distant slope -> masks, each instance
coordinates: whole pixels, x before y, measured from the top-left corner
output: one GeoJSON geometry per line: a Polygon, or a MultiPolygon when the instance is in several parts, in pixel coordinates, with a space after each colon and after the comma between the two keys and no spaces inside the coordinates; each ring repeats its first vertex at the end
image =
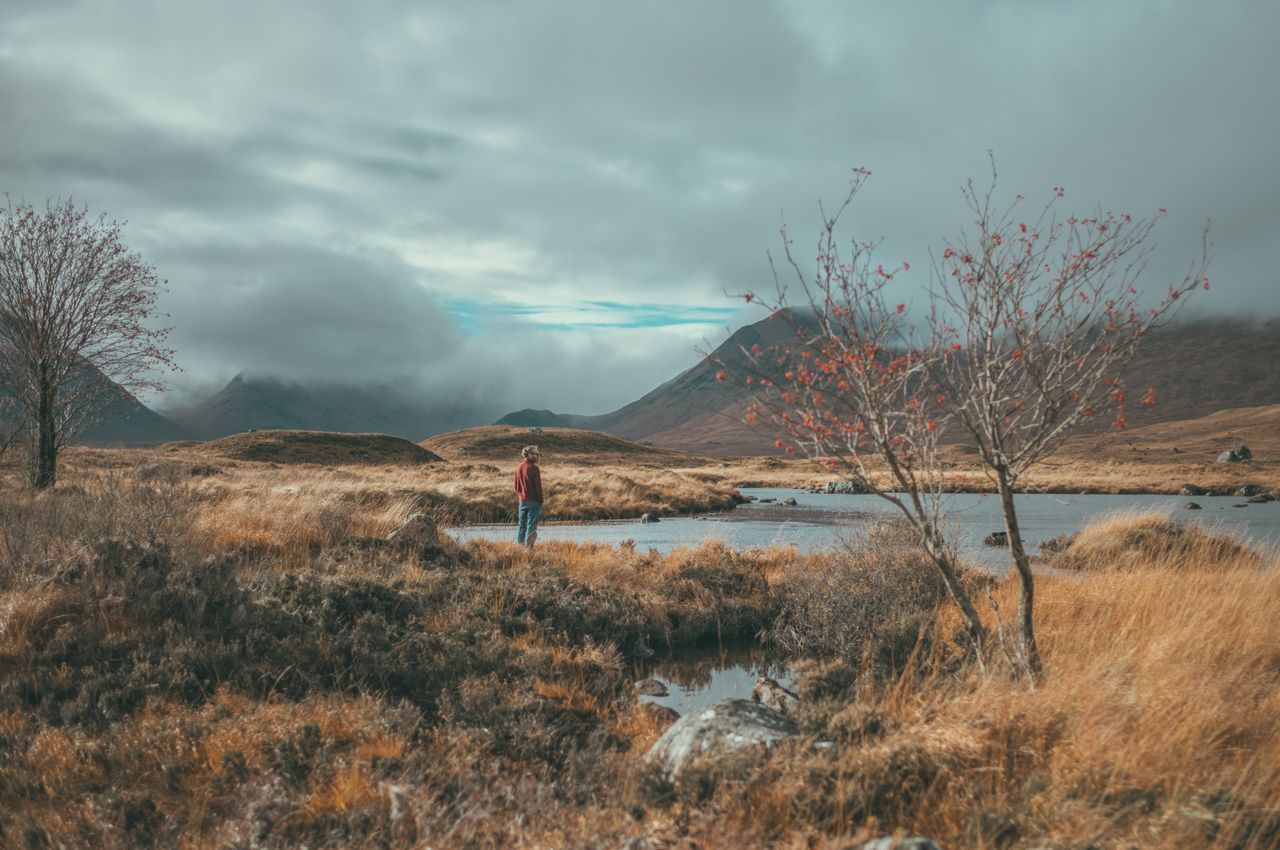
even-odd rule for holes
{"type": "Polygon", "coordinates": [[[181,425],[152,410],[121,388],[119,393],[112,398],[94,425],[86,430],[75,442],[79,444],[95,446],[147,446],[184,438],[188,434],[181,425]]]}
{"type": "Polygon", "coordinates": [[[127,390],[95,368],[88,367],[74,379],[88,382],[77,387],[91,386],[96,399],[102,402],[102,406],[91,420],[92,424],[71,441],[76,444],[95,446],[147,446],[184,438],[187,434],[181,426],[146,406],[127,390]]]}
{"type": "Polygon", "coordinates": [[[358,433],[383,433],[414,440],[484,421],[465,405],[418,397],[391,384],[359,387],[338,385],[306,386],[300,383],[272,378],[251,377],[242,373],[234,378],[220,392],[200,403],[169,415],[194,435],[208,440],[253,429],[284,429],[358,433]]]}
{"type": "Polygon", "coordinates": [[[501,426],[528,427],[574,427],[581,420],[592,418],[579,416],[556,414],[549,410],[524,409],[505,415],[493,424],[501,426]]]}
{"type": "MultiPolygon", "coordinates": [[[[1280,320],[1207,319],[1186,322],[1158,330],[1145,341],[1126,375],[1126,382],[1134,389],[1156,388],[1157,406],[1130,411],[1134,425],[1198,418],[1223,409],[1280,404],[1280,320]]],[[[540,412],[583,428],[589,428],[684,451],[730,455],[776,454],[772,432],[742,422],[752,392],[740,379],[747,371],[741,351],[757,344],[763,348],[792,341],[793,327],[783,318],[767,318],[737,331],[708,358],[621,409],[600,416],[580,416],[540,412]],[[714,375],[723,367],[731,379],[720,383],[714,375]]]]}
{"type": "Polygon", "coordinates": [[[438,455],[405,439],[384,434],[362,433],[357,434],[291,430],[267,430],[237,434],[192,447],[193,451],[229,459],[290,464],[307,463],[329,465],[355,464],[364,465],[417,465],[442,460],[438,455]]]}
{"type": "Polygon", "coordinates": [[[1064,453],[1069,454],[1075,449],[1083,449],[1095,454],[1125,458],[1133,446],[1145,452],[1168,453],[1175,448],[1189,459],[1212,460],[1223,450],[1231,448],[1237,439],[1248,445],[1258,461],[1269,461],[1280,458],[1280,404],[1225,409],[1197,418],[1160,422],[1099,436],[1083,435],[1072,440],[1064,453]]]}
{"type": "Polygon", "coordinates": [[[449,460],[485,460],[519,462],[521,448],[531,444],[539,446],[545,464],[572,458],[576,463],[618,463],[635,462],[652,463],[686,457],[679,453],[644,445],[611,435],[582,429],[550,428],[534,433],[526,427],[495,425],[468,429],[436,436],[423,441],[421,446],[449,460]]]}

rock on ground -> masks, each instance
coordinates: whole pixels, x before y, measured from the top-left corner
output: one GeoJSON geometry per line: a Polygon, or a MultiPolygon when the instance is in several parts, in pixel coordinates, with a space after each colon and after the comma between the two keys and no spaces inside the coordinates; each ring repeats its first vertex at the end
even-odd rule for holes
{"type": "Polygon", "coordinates": [[[398,546],[409,548],[438,545],[439,541],[439,532],[435,521],[428,515],[421,513],[417,513],[410,516],[398,527],[388,535],[388,541],[398,546]]]}
{"type": "Polygon", "coordinates": [[[789,714],[793,707],[799,704],[800,698],[793,692],[771,677],[764,676],[759,678],[752,691],[751,697],[753,701],[784,714],[789,714]]]}
{"type": "Polygon", "coordinates": [[[767,748],[779,741],[797,735],[799,730],[795,722],[779,712],[752,701],[737,699],[727,699],[686,715],[669,728],[654,744],[644,757],[646,762],[661,769],[668,779],[675,780],[693,762],[713,762],[748,748],[767,748]]]}
{"type": "Polygon", "coordinates": [[[897,837],[893,836],[884,836],[865,843],[861,850],[940,850],[939,846],[931,839],[920,836],[897,837]]]}

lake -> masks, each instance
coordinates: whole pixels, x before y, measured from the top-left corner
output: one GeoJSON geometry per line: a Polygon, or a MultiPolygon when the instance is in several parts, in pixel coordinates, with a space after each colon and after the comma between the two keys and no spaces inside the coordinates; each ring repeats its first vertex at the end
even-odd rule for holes
{"type": "MultiPolygon", "coordinates": [[[[685,517],[667,517],[656,523],[642,523],[637,520],[542,524],[538,533],[541,541],[563,540],[612,544],[630,540],[641,550],[653,548],[662,552],[716,540],[736,549],[792,544],[809,552],[830,548],[840,538],[880,518],[893,516],[896,509],[876,496],[821,494],[782,488],[742,488],[742,495],[778,501],[773,503],[750,502],[728,512],[685,517]],[[787,508],[776,503],[793,497],[798,505],[787,508]]],[[[1015,499],[1023,533],[1030,549],[1053,537],[1073,532],[1093,518],[1126,509],[1167,511],[1178,521],[1192,522],[1231,533],[1259,547],[1280,547],[1280,501],[1235,508],[1245,500],[1237,497],[1193,497],[1203,510],[1185,511],[1186,497],[1163,495],[1104,495],[1019,494],[1015,499]]],[[[1004,528],[998,497],[964,493],[944,496],[951,538],[964,557],[985,563],[1000,572],[1011,564],[1006,550],[981,545],[986,533],[1004,528]]],[[[449,530],[456,539],[514,539],[514,524],[466,526],[449,530]]]]}

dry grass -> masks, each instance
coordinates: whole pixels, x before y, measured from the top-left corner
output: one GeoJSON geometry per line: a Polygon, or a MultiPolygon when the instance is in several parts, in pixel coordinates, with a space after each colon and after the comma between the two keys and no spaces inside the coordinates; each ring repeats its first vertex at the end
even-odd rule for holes
{"type": "MultiPolygon", "coordinates": [[[[1046,572],[1038,586],[1038,631],[1048,677],[1035,691],[1002,675],[997,653],[981,672],[957,649],[955,612],[938,600],[908,541],[884,532],[843,552],[808,554],[789,548],[739,552],[716,543],[659,555],[630,547],[559,543],[528,549],[486,540],[446,549],[436,563],[377,552],[366,561],[341,546],[349,536],[383,536],[435,485],[472,493],[468,477],[430,483],[434,470],[288,468],[241,462],[192,471],[180,453],[73,453],[66,486],[39,496],[10,490],[0,508],[0,846],[377,847],[615,847],[643,834],[659,847],[835,847],[897,829],[930,835],[946,847],[1270,848],[1280,843],[1280,563],[1228,539],[1148,515],[1116,515],[1082,531],[1062,554],[1079,570],[1046,572]],[[800,663],[801,739],[673,788],[654,783],[638,758],[664,728],[632,693],[632,665],[648,651],[751,636],[786,623],[807,640],[792,651],[837,658],[800,663]],[[223,548],[241,551],[235,561],[200,559],[223,548]],[[102,547],[102,536],[135,539],[142,545],[102,547]]],[[[982,612],[991,624],[1016,609],[1016,585],[994,585],[982,612]]],[[[506,471],[471,465],[475,477],[506,489],[506,471]]],[[[697,472],[644,471],[697,482],[697,472]]]]}

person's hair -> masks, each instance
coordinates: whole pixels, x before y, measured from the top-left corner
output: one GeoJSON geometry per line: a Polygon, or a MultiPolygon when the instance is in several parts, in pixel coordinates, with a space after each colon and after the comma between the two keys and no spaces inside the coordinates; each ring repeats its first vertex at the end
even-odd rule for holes
{"type": "Polygon", "coordinates": [[[531,445],[523,448],[521,452],[523,458],[528,459],[531,454],[539,453],[539,448],[535,445],[531,445]]]}

